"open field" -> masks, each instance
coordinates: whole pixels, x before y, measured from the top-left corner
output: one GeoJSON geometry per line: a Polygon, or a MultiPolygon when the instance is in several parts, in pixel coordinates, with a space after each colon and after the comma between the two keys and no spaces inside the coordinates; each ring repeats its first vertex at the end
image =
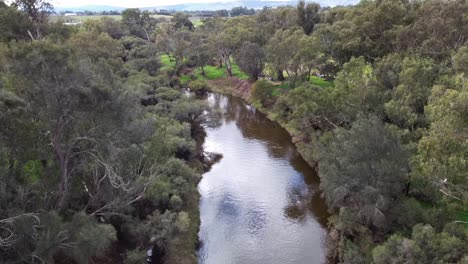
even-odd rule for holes
{"type": "MultiPolygon", "coordinates": [[[[83,22],[89,20],[96,20],[101,18],[104,17],[112,18],[117,20],[121,20],[122,16],[120,15],[79,15],[77,16],[51,16],[51,21],[54,22],[58,21],[59,19],[66,20],[68,19],[79,20],[83,22]]],[[[173,16],[161,15],[152,15],[152,17],[157,18],[161,18],[169,20],[173,16]]]]}

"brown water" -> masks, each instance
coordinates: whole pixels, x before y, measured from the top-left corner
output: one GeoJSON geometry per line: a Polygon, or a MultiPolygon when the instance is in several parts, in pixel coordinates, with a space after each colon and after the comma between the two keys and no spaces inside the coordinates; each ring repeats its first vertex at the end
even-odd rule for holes
{"type": "Polygon", "coordinates": [[[204,147],[206,151],[221,153],[224,157],[205,174],[199,185],[201,196],[200,212],[202,217],[199,237],[202,243],[199,252],[199,262],[203,264],[261,264],[265,263],[293,264],[325,263],[325,235],[326,208],[318,192],[319,180],[314,170],[301,158],[291,140],[289,134],[276,123],[269,120],[262,114],[244,103],[240,99],[218,94],[210,94],[207,99],[211,106],[219,107],[223,113],[220,124],[206,128],[207,135],[204,147]]]}

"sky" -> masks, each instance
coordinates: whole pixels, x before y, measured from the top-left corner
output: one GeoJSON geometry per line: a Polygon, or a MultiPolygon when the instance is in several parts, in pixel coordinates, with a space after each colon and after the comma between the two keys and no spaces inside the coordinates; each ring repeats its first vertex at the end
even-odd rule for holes
{"type": "Polygon", "coordinates": [[[201,3],[224,2],[235,2],[235,0],[169,0],[171,1],[163,0],[110,0],[52,0],[52,4],[57,7],[73,7],[91,5],[100,5],[122,7],[141,7],[164,6],[177,4],[188,3],[201,3]]]}

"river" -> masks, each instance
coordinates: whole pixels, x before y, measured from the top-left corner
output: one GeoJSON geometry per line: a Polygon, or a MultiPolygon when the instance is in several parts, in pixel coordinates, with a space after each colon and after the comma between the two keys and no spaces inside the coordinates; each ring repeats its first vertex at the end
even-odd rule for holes
{"type": "Polygon", "coordinates": [[[198,255],[200,264],[261,264],[266,263],[293,264],[312,264],[325,262],[326,208],[319,194],[319,180],[314,170],[301,157],[292,143],[290,135],[276,123],[271,121],[264,115],[237,98],[214,93],[208,95],[207,99],[210,105],[222,113],[217,125],[206,127],[207,136],[204,145],[205,151],[223,154],[222,159],[212,166],[211,170],[205,173],[198,187],[201,195],[200,211],[201,223],[199,235],[201,246],[198,255]]]}

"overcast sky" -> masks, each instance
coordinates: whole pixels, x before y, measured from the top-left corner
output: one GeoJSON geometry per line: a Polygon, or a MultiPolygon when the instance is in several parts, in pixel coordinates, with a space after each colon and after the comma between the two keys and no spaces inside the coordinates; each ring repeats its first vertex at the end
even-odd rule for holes
{"type": "Polygon", "coordinates": [[[222,2],[235,2],[235,0],[169,0],[171,1],[163,0],[117,0],[119,1],[113,0],[53,0],[52,2],[54,6],[61,7],[70,7],[90,5],[101,5],[121,7],[141,7],[164,6],[185,3],[199,3],[222,2]]]}

